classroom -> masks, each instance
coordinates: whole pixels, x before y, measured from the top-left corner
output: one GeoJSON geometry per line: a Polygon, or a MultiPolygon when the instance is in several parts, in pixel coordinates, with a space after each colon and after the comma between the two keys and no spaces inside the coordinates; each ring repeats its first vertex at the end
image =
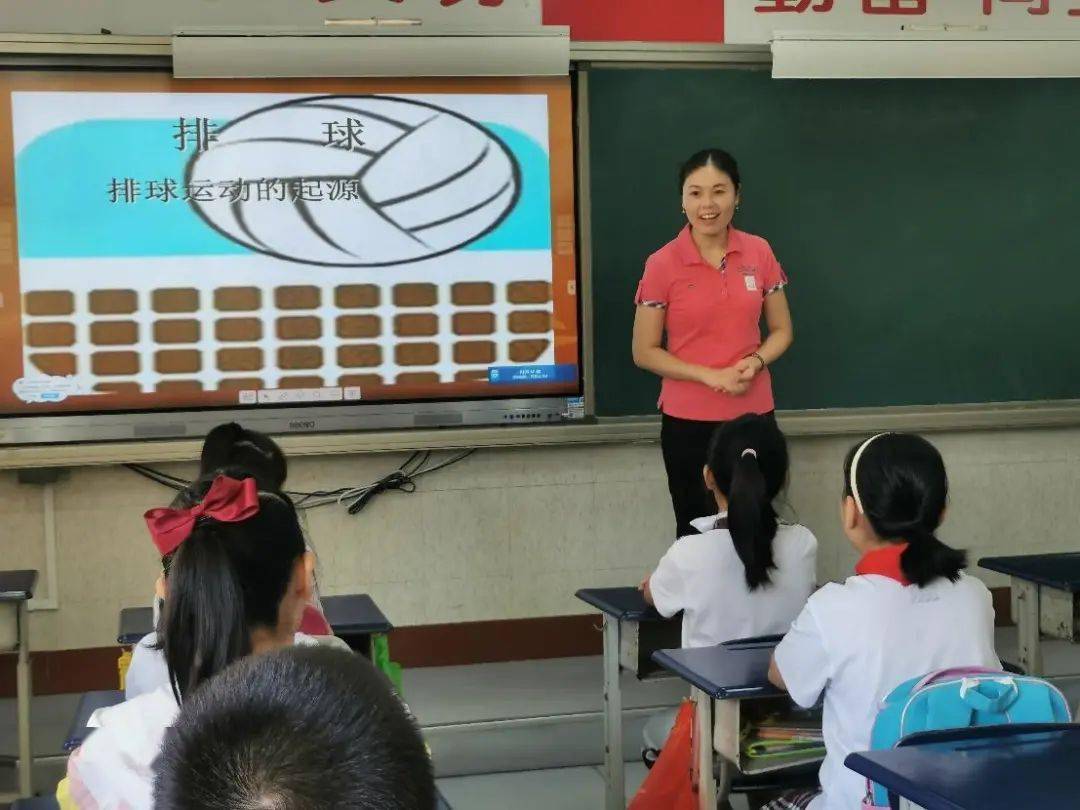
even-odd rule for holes
{"type": "Polygon", "coordinates": [[[1080,252],[1080,200],[1068,178],[1080,171],[1080,0],[179,0],[0,1],[0,808],[296,807],[833,810],[850,807],[1009,808],[1075,803],[1080,742],[1080,553],[1074,531],[1080,482],[1080,353],[1071,334],[1080,295],[1068,258],[1080,252]],[[259,761],[248,781],[198,762],[259,761]],[[272,745],[274,723],[290,723],[290,745],[272,745]],[[314,760],[322,764],[304,785],[287,781],[314,760]]]}

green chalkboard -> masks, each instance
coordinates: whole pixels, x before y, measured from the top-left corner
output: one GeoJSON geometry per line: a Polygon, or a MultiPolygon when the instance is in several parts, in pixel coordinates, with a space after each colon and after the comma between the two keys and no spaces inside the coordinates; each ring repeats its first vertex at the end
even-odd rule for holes
{"type": "Polygon", "coordinates": [[[703,146],[725,147],[739,159],[744,188],[737,226],[767,238],[791,279],[788,294],[795,324],[796,344],[774,369],[774,390],[781,410],[1080,398],[1080,80],[775,81],[764,69],[606,69],[587,73],[597,413],[602,416],[654,413],[659,379],[633,366],[630,349],[634,291],[646,257],[673,237],[682,223],[676,173],[682,159],[703,146]]]}

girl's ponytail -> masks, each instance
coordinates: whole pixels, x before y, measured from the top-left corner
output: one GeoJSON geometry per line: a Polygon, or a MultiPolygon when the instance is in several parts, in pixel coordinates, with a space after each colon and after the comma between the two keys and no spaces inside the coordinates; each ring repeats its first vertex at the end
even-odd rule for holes
{"type": "Polygon", "coordinates": [[[921,587],[926,585],[938,578],[943,577],[955,582],[959,578],[961,570],[967,565],[966,552],[949,547],[940,541],[933,532],[922,526],[913,526],[901,535],[908,541],[908,546],[901,556],[901,567],[906,578],[912,583],[921,587]]]}
{"type": "Polygon", "coordinates": [[[707,465],[719,490],[728,500],[727,524],[734,548],[744,567],[745,580],[751,591],[770,584],[770,571],[775,569],[773,544],[778,528],[778,519],[773,502],[786,481],[788,469],[788,454],[785,440],[772,417],[749,414],[721,425],[713,435],[707,458],[707,465]]]}
{"type": "Polygon", "coordinates": [[[940,578],[956,581],[967,562],[965,552],[943,544],[935,535],[947,503],[948,482],[943,460],[934,446],[921,437],[913,434],[885,433],[859,443],[849,451],[845,464],[845,493],[854,498],[857,508],[868,520],[875,533],[883,540],[909,543],[900,560],[903,574],[909,582],[922,588],[940,578]]]}
{"type": "Polygon", "coordinates": [[[250,628],[247,621],[242,585],[232,560],[223,547],[224,540],[212,522],[197,527],[188,539],[177,549],[169,564],[168,592],[161,624],[161,644],[173,689],[178,702],[216,672],[250,652],[250,628]]]}
{"type": "Polygon", "coordinates": [[[757,451],[752,448],[745,448],[733,467],[729,492],[728,527],[736,551],[744,566],[745,579],[751,591],[770,582],[769,571],[775,568],[772,545],[778,526],[777,516],[767,489],[766,481],[758,460],[757,451]]]}

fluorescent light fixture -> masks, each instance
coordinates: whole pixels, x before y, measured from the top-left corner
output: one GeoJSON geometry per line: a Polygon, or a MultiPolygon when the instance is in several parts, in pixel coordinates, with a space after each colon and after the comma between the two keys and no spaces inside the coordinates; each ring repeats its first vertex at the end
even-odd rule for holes
{"type": "Polygon", "coordinates": [[[563,26],[546,26],[524,31],[498,32],[457,30],[422,32],[409,20],[406,25],[386,25],[387,20],[378,20],[378,24],[355,22],[353,32],[303,31],[181,31],[172,36],[173,72],[177,78],[375,77],[384,76],[566,76],[569,70],[569,30],[563,26]]]}
{"type": "Polygon", "coordinates": [[[773,78],[804,79],[960,78],[1080,78],[1080,40],[981,33],[962,34],[913,32],[895,35],[811,35],[778,32],[772,42],[773,78]]]}
{"type": "Polygon", "coordinates": [[[418,18],[385,18],[371,17],[369,18],[354,18],[324,19],[324,27],[350,27],[354,26],[371,27],[422,26],[422,20],[418,18]]]}

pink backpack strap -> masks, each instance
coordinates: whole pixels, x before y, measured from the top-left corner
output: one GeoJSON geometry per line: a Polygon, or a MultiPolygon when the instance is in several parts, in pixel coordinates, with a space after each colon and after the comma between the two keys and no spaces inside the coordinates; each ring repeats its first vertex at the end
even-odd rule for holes
{"type": "Polygon", "coordinates": [[[912,688],[912,694],[936,682],[966,676],[989,675],[1000,675],[1005,674],[1002,670],[980,667],[954,667],[935,671],[927,674],[912,688]]]}

